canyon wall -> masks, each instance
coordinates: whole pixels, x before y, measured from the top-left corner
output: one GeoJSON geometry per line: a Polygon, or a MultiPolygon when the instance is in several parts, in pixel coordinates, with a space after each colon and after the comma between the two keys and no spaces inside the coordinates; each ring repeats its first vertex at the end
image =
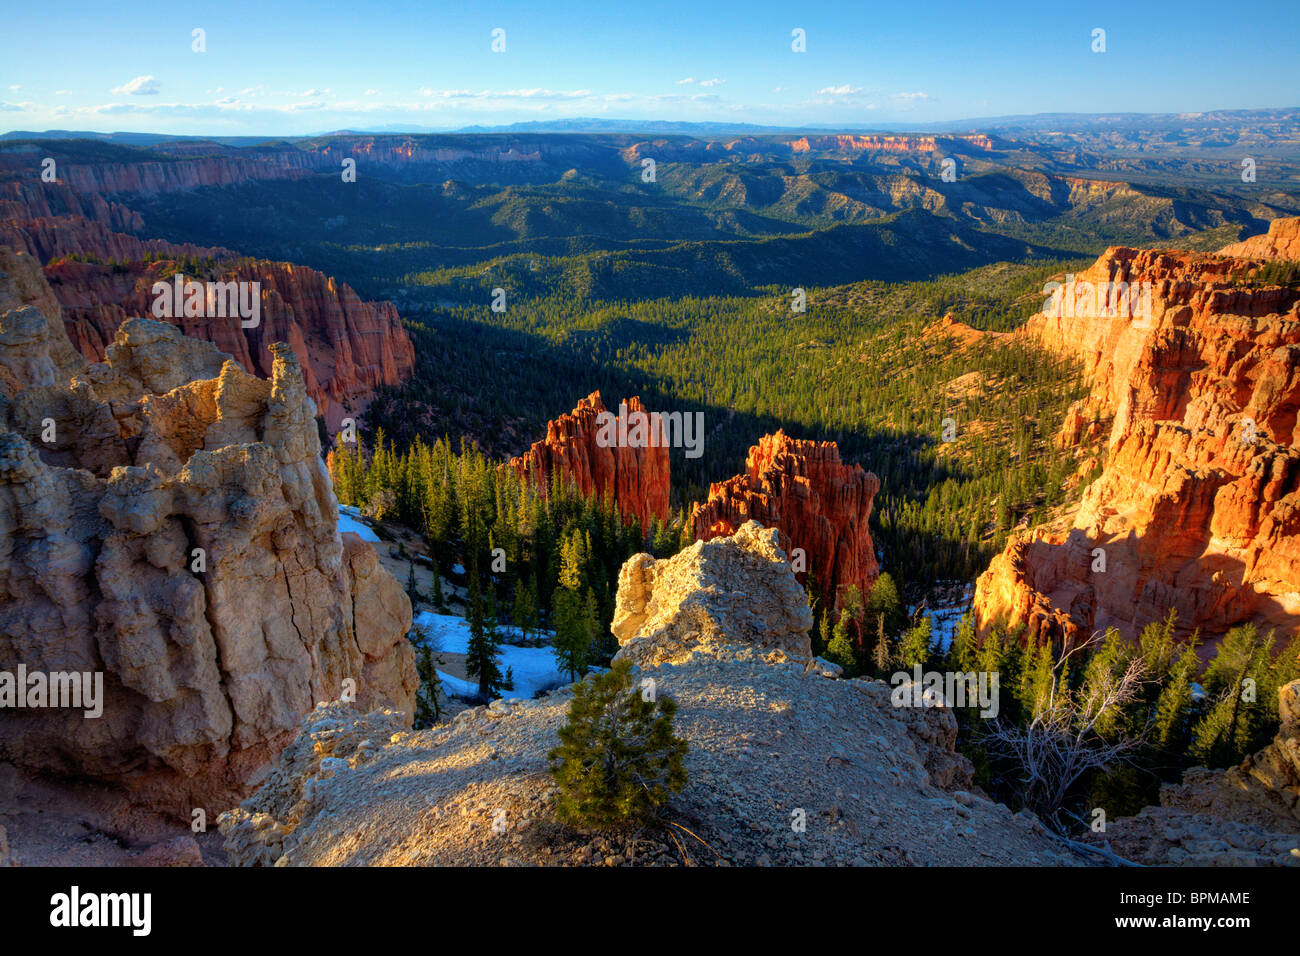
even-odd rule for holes
{"type": "Polygon", "coordinates": [[[1300,393],[1300,288],[1259,282],[1254,275],[1263,263],[1290,248],[1300,220],[1274,221],[1267,239],[1251,239],[1216,254],[1111,248],[1077,278],[1073,292],[1056,297],[1020,333],[1055,353],[1079,360],[1091,392],[1068,412],[1057,440],[1097,451],[1104,463],[1100,476],[1085,489],[1078,508],[1043,526],[1015,534],[978,581],[973,612],[981,631],[1000,621],[1025,626],[1032,633],[1073,640],[1112,625],[1131,636],[1173,607],[1184,634],[1193,628],[1212,638],[1245,620],[1289,634],[1300,622],[1300,451],[1295,446],[1300,393]],[[1150,285],[1150,307],[1109,314],[1087,296],[1109,284],[1150,285]]]}
{"type": "Polygon", "coordinates": [[[188,336],[206,340],[232,355],[246,370],[266,377],[273,362],[268,343],[286,341],[303,360],[306,387],[332,431],[344,417],[361,414],[378,386],[404,382],[414,370],[414,349],[391,302],[363,302],[349,286],[305,266],[243,258],[229,249],[139,237],[144,220],[124,203],[133,197],[248,181],[299,177],[335,160],[298,149],[251,149],[235,152],[212,144],[175,144],[167,161],[126,163],[61,163],[58,182],[37,182],[38,156],[16,151],[0,151],[0,174],[15,177],[0,183],[0,244],[28,254],[45,264],[47,275],[62,305],[70,341],[91,361],[101,360],[119,325],[128,317],[152,315],[152,283],[161,275],[173,272],[182,257],[214,260],[212,275],[186,278],[262,283],[262,322],[259,328],[242,329],[236,320],[170,319],[188,336]]]}
{"type": "MultiPolygon", "coordinates": [[[[649,530],[654,519],[667,523],[669,512],[670,468],[668,447],[663,444],[636,447],[630,444],[603,446],[598,440],[598,417],[607,411],[598,391],[582,399],[573,411],[549,422],[545,439],[534,443],[526,454],[511,459],[506,466],[522,477],[527,478],[544,493],[549,489],[553,474],[559,474],[586,496],[613,501],[626,523],[636,517],[643,530],[649,530]]],[[[626,400],[628,414],[648,412],[638,396],[626,400]]]]}
{"type": "Polygon", "coordinates": [[[799,583],[806,585],[809,572],[813,574],[825,606],[838,606],[846,589],[856,584],[864,599],[880,571],[868,526],[873,500],[880,486],[878,477],[856,465],[842,464],[836,443],[791,439],[780,430],[774,435],[766,435],[749,451],[745,473],[711,485],[707,501],[695,505],[691,517],[695,538],[705,541],[733,533],[751,519],[778,530],[780,544],[789,556],[794,548],[804,549],[807,568],[798,572],[799,583]]]}
{"type": "MultiPolygon", "coordinates": [[[[127,207],[88,197],[114,196],[119,202],[132,196],[147,197],[205,187],[233,185],[257,181],[296,180],[322,173],[339,174],[344,159],[354,159],[362,176],[367,164],[393,171],[407,170],[424,179],[451,172],[530,164],[576,165],[597,155],[589,146],[559,138],[540,144],[527,137],[494,136],[478,138],[369,134],[353,134],[306,142],[236,147],[210,142],[166,142],[121,159],[126,149],[104,145],[102,155],[95,156],[96,146],[64,156],[63,143],[49,142],[0,150],[0,179],[10,180],[0,185],[0,210],[6,200],[33,209],[48,201],[52,190],[87,198],[66,200],[71,203],[92,202],[121,209],[128,218],[136,216],[127,207]],[[55,158],[57,183],[39,183],[44,158],[55,158]]],[[[54,211],[37,212],[37,216],[61,213],[86,214],[55,202],[54,211]]]]}
{"type": "MultiPolygon", "coordinates": [[[[378,386],[401,383],[413,373],[415,350],[391,302],[365,302],[349,286],[310,268],[289,263],[247,259],[222,260],[209,276],[185,276],[203,281],[260,282],[261,313],[259,326],[245,329],[237,318],[179,317],[167,319],[188,336],[209,341],[232,356],[246,370],[267,378],[274,362],[268,344],[283,340],[303,359],[305,385],[331,430],[346,416],[361,412],[378,386]]],[[[68,334],[81,353],[94,361],[102,358],[117,329],[128,316],[151,316],[154,281],[169,280],[177,265],[171,259],[130,263],[124,267],[69,261],[52,263],[45,271],[63,307],[68,334]]]]}
{"type": "Polygon", "coordinates": [[[410,643],[411,604],[367,543],[337,530],[337,501],[320,457],[315,415],[298,358],[285,344],[274,343],[268,380],[254,377],[210,344],[187,338],[169,324],[133,317],[118,328],[102,363],[88,364],[74,352],[37,262],[10,252],[0,256],[0,628],[0,673],[92,673],[102,679],[101,715],[89,718],[80,707],[9,708],[0,727],[0,758],[42,778],[98,781],[126,792],[134,803],[188,820],[194,807],[212,815],[245,795],[261,771],[296,734],[303,716],[320,701],[352,697],[360,706],[392,705],[410,717],[417,680],[410,643]]]}

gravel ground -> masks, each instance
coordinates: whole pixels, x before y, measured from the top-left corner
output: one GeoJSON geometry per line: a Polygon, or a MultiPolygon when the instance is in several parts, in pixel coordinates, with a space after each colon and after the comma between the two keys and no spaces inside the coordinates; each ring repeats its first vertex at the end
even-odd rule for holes
{"type": "Polygon", "coordinates": [[[570,688],[531,701],[498,701],[423,732],[405,732],[391,713],[358,714],[337,703],[319,707],[262,789],[221,821],[232,865],[1073,865],[1080,862],[1047,836],[1032,816],[1013,813],[969,788],[969,764],[952,750],[956,724],[949,712],[893,707],[883,681],[831,679],[790,660],[740,648],[695,654],[689,661],[641,670],[678,701],[677,732],[689,741],[689,782],[656,824],[632,833],[589,834],[556,823],[546,757],[567,714],[570,688]]]}

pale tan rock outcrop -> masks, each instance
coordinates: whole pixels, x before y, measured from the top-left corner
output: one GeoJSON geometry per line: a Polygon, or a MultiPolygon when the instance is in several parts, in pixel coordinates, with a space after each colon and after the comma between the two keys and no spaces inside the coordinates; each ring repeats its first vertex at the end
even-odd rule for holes
{"type": "Polygon", "coordinates": [[[733,535],[697,542],[670,559],[655,560],[649,553],[634,556],[621,568],[612,630],[621,647],[616,656],[645,666],[688,658],[695,650],[721,643],[747,644],[806,661],[812,658],[809,634],[813,621],[806,594],[796,580],[788,558],[778,545],[778,531],[748,520],[733,535]]]}
{"type": "Polygon", "coordinates": [[[136,802],[188,819],[192,808],[203,807],[211,817],[246,793],[260,770],[296,735],[302,716],[319,702],[353,695],[363,708],[387,704],[410,715],[417,679],[407,633],[412,619],[409,601],[366,544],[337,530],[337,503],[321,457],[314,410],[297,358],[285,345],[275,345],[270,381],[251,376],[209,344],[189,339],[167,323],[128,319],[107,351],[107,359],[63,380],[55,357],[69,344],[60,327],[29,306],[0,313],[0,431],[0,671],[101,673],[103,716],[87,719],[80,708],[15,709],[0,724],[0,757],[31,773],[97,780],[125,789],[136,802]],[[41,429],[53,421],[53,441],[41,429]]]}
{"type": "Polygon", "coordinates": [[[50,327],[49,343],[50,361],[61,375],[71,375],[85,364],[80,355],[61,331],[63,324],[60,306],[43,273],[40,262],[31,256],[0,245],[0,313],[26,306],[35,308],[43,315],[50,327]]]}

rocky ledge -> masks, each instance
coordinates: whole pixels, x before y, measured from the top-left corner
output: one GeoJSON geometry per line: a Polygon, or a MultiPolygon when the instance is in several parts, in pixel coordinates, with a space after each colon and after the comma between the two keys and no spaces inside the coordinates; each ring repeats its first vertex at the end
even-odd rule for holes
{"type": "Polygon", "coordinates": [[[554,796],[546,757],[567,714],[572,687],[528,702],[496,701],[426,731],[407,732],[389,711],[361,715],[339,703],[317,707],[262,789],[219,821],[231,862],[242,865],[941,865],[1066,865],[1077,862],[1028,814],[1014,815],[972,788],[970,762],[955,752],[956,720],[948,710],[892,706],[890,686],[880,681],[835,679],[833,669],[807,656],[807,602],[769,532],[751,522],[734,536],[696,545],[667,563],[647,586],[645,555],[633,559],[620,581],[623,654],[648,662],[635,673],[678,701],[677,733],[689,742],[688,783],[658,825],[630,834],[590,834],[558,825],[550,812],[554,796]],[[768,616],[792,630],[780,643],[753,641],[768,616]],[[762,611],[779,592],[803,605],[762,611]],[[667,632],[671,654],[641,654],[667,632]]]}

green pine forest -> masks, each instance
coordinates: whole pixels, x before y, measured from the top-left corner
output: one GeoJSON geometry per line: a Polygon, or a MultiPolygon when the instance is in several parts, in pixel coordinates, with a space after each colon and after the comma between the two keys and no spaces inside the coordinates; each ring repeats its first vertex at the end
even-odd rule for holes
{"type": "MultiPolygon", "coordinates": [[[[573,408],[579,398],[598,388],[610,408],[622,397],[639,394],[653,410],[705,413],[704,455],[692,461],[675,449],[672,458],[673,503],[679,514],[707,495],[708,485],[742,471],[747,451],[764,434],[782,428],[795,437],[835,440],[844,459],[876,473],[883,485],[873,510],[872,537],[905,594],[915,602],[937,581],[973,579],[1017,523],[1035,523],[1067,499],[1066,480],[1078,465],[1049,441],[1070,402],[1084,394],[1076,370],[1015,339],[962,350],[921,331],[949,311],[979,328],[1009,331],[1036,310],[1044,280],[1080,263],[986,266],[969,273],[916,283],[870,282],[806,291],[806,312],[792,313],[790,291],[773,288],[754,295],[574,305],[560,293],[507,299],[504,313],[490,310],[492,275],[483,277],[482,303],[430,311],[410,321],[419,368],[407,386],[382,392],[366,415],[373,434],[380,428],[399,449],[419,438],[474,441],[486,454],[502,459],[544,436],[546,421],[573,408]]],[[[416,278],[432,284],[445,277],[437,273],[416,278]]]]}

